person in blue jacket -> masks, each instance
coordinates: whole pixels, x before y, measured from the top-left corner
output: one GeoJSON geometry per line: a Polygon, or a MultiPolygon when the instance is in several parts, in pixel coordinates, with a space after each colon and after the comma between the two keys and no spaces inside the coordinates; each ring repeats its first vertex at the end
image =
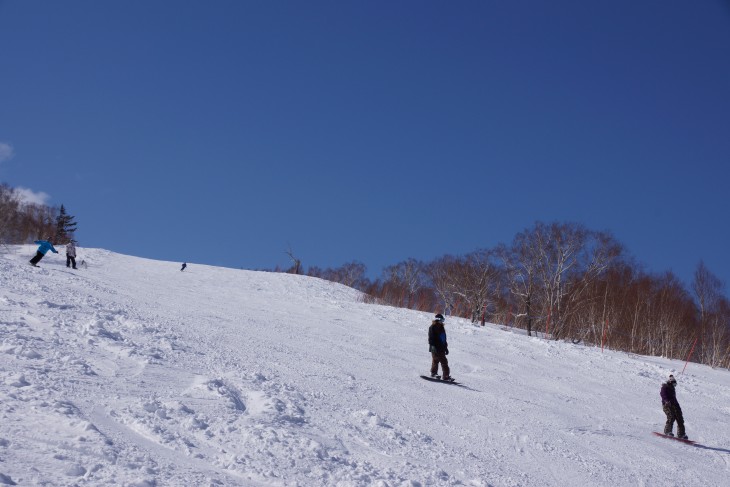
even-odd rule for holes
{"type": "Polygon", "coordinates": [[[454,380],[450,375],[450,371],[446,355],[448,355],[448,346],[444,324],[445,320],[443,315],[439,313],[435,317],[428,331],[429,350],[432,354],[431,377],[438,378],[438,367],[441,365],[443,375],[441,380],[453,382],[454,380]]]}
{"type": "Polygon", "coordinates": [[[49,237],[45,240],[36,240],[34,243],[39,245],[36,255],[29,261],[31,265],[36,266],[50,249],[53,253],[59,253],[54,247],[51,241],[51,237],[49,237]]]}

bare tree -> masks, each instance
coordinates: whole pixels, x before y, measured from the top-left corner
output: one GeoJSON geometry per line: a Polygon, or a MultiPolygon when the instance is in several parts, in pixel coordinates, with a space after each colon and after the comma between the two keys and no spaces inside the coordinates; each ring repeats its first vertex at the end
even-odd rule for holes
{"type": "Polygon", "coordinates": [[[385,268],[383,273],[386,281],[396,289],[400,290],[404,294],[399,301],[410,309],[414,305],[415,296],[424,284],[424,267],[423,263],[411,258],[396,264],[385,268]]]}
{"type": "Polygon", "coordinates": [[[518,306],[515,315],[515,319],[525,319],[528,336],[532,336],[532,332],[535,316],[535,309],[539,309],[538,299],[541,283],[538,276],[538,268],[541,255],[537,244],[530,231],[522,231],[515,236],[510,247],[502,245],[498,247],[497,252],[501,258],[507,275],[510,291],[518,306]]]}
{"type": "Polygon", "coordinates": [[[26,243],[42,237],[53,236],[55,232],[55,225],[58,209],[44,205],[27,203],[22,202],[16,190],[6,184],[0,184],[0,243],[11,244],[26,243]]]}
{"type": "Polygon", "coordinates": [[[619,262],[623,255],[623,247],[610,233],[602,232],[586,231],[582,247],[574,254],[575,266],[567,275],[559,305],[559,314],[555,329],[556,336],[564,335],[573,338],[576,342],[590,336],[595,340],[608,317],[608,309],[609,287],[606,281],[606,276],[609,268],[619,262]]]}
{"type": "Polygon", "coordinates": [[[292,261],[292,266],[287,271],[287,273],[297,274],[297,275],[301,274],[301,260],[294,256],[294,255],[292,250],[290,246],[286,253],[292,261]]]}
{"type": "MultiPolygon", "coordinates": [[[[549,318],[552,337],[596,343],[602,342],[605,336],[607,346],[636,353],[685,358],[698,334],[702,340],[694,356],[696,360],[715,366],[730,366],[730,303],[724,293],[724,285],[700,262],[692,287],[695,300],[673,273],[649,274],[624,254],[623,246],[608,232],[596,232],[574,223],[537,223],[516,235],[510,245],[500,245],[494,249],[478,250],[462,256],[446,255],[427,263],[409,259],[385,269],[382,278],[371,282],[364,277],[364,266],[354,262],[335,269],[310,268],[309,274],[362,288],[370,302],[441,312],[477,320],[487,305],[495,318],[514,316],[516,325],[526,328],[529,335],[549,318]]],[[[302,267],[291,251],[287,253],[295,264],[291,272],[302,267]]]]}
{"type": "Polygon", "coordinates": [[[367,285],[368,278],[366,277],[367,267],[362,263],[354,261],[353,262],[347,263],[338,268],[336,273],[338,277],[338,282],[350,287],[361,289],[367,285]]]}
{"type": "Polygon", "coordinates": [[[692,288],[696,297],[699,311],[699,322],[701,342],[699,351],[703,362],[715,366],[721,359],[723,345],[730,330],[728,330],[726,317],[723,317],[723,305],[725,284],[706,267],[704,262],[700,261],[695,272],[692,288]]]}
{"type": "Polygon", "coordinates": [[[367,269],[365,265],[359,262],[354,261],[344,264],[337,268],[320,269],[319,267],[310,267],[307,272],[307,275],[320,278],[339,283],[364,291],[367,287],[369,283],[366,274],[367,269]]]}
{"type": "Polygon", "coordinates": [[[454,276],[456,280],[455,285],[460,289],[468,310],[472,323],[477,322],[490,304],[496,297],[498,288],[500,271],[495,259],[495,253],[491,250],[477,250],[467,255],[464,260],[459,273],[454,276]]]}
{"type": "Polygon", "coordinates": [[[15,189],[3,183],[0,187],[0,243],[25,243],[35,239],[55,234],[55,220],[58,210],[44,205],[23,203],[15,189]]]}
{"type": "Polygon", "coordinates": [[[723,296],[718,302],[716,311],[713,315],[710,325],[710,349],[707,355],[706,363],[714,367],[721,367],[730,368],[730,301],[723,296]]]}
{"type": "Polygon", "coordinates": [[[456,306],[457,299],[459,294],[457,279],[455,277],[459,272],[459,268],[463,265],[462,260],[450,255],[446,255],[429,263],[425,268],[424,271],[428,279],[442,305],[441,311],[445,314],[452,314],[456,306]]]}
{"type": "Polygon", "coordinates": [[[18,224],[19,220],[18,216],[20,203],[14,190],[6,184],[0,184],[0,244],[7,244],[16,242],[19,238],[18,224]]]}
{"type": "Polygon", "coordinates": [[[580,272],[579,261],[579,254],[584,248],[588,232],[581,226],[562,223],[553,223],[549,225],[537,222],[531,232],[536,250],[540,256],[537,267],[537,274],[541,282],[541,288],[544,293],[543,303],[547,306],[543,311],[551,320],[552,332],[556,337],[560,336],[564,324],[563,319],[563,311],[564,299],[568,293],[569,276],[580,272]]]}
{"type": "Polygon", "coordinates": [[[724,283],[711,272],[705,265],[703,261],[700,261],[694,274],[694,279],[692,284],[692,288],[696,296],[700,313],[700,322],[704,323],[708,315],[717,305],[723,293],[724,283]]]}

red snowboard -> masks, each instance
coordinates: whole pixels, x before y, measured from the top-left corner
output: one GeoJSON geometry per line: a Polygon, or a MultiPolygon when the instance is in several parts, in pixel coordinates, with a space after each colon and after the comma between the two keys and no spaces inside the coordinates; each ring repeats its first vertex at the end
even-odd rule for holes
{"type": "Polygon", "coordinates": [[[695,441],[691,440],[678,438],[673,436],[669,436],[661,433],[655,432],[653,432],[654,435],[665,438],[674,440],[688,444],[693,445],[697,444],[696,443],[695,441]]]}

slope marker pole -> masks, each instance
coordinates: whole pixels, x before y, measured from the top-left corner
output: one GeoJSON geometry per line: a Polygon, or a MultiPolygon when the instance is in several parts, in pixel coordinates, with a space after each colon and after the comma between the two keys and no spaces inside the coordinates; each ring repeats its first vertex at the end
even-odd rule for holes
{"type": "Polygon", "coordinates": [[[690,358],[691,357],[698,339],[698,337],[696,337],[692,347],[688,355],[683,369],[681,373],[683,374],[686,368],[690,358]]]}

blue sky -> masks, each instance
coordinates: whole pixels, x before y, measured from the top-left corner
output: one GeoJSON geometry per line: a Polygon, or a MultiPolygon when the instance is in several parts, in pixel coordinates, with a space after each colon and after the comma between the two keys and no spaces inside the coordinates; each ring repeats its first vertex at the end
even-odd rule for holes
{"type": "Polygon", "coordinates": [[[383,267],[411,257],[426,260],[506,243],[537,220],[579,222],[594,230],[610,230],[649,271],[672,270],[687,282],[701,258],[718,277],[730,284],[730,227],[728,223],[730,167],[730,2],[717,0],[586,1],[255,1],[0,2],[0,181],[26,188],[52,205],[63,204],[78,219],[80,244],[151,258],[250,268],[286,266],[289,247],[306,265],[335,266],[357,259],[376,276],[383,267]]]}

